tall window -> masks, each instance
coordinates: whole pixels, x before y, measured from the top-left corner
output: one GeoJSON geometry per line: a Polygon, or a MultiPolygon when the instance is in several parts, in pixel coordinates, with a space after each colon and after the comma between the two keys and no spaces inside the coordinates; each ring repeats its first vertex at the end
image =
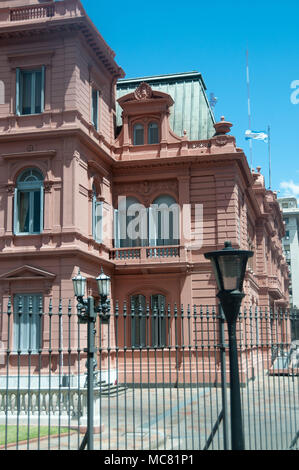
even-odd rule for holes
{"type": "Polygon", "coordinates": [[[131,297],[131,343],[132,347],[138,347],[140,348],[148,346],[155,347],[162,347],[166,346],[167,331],[166,314],[166,300],[164,295],[156,294],[150,296],[149,309],[149,317],[147,313],[146,298],[143,294],[138,294],[131,297]]]}
{"type": "Polygon", "coordinates": [[[135,124],[133,129],[134,139],[134,145],[144,145],[144,126],[141,124],[135,124]]]}
{"type": "Polygon", "coordinates": [[[144,295],[139,294],[131,297],[131,343],[132,347],[145,347],[147,342],[146,321],[146,299],[144,295]]]}
{"type": "Polygon", "coordinates": [[[159,141],[159,133],[158,124],[155,122],[151,122],[148,126],[148,143],[151,144],[157,144],[159,141]]]}
{"type": "Polygon", "coordinates": [[[103,202],[101,201],[97,201],[97,196],[96,191],[94,186],[93,185],[93,190],[92,209],[92,213],[93,227],[92,225],[93,233],[93,237],[96,242],[101,243],[102,243],[102,230],[103,208],[103,202]]]}
{"type": "Polygon", "coordinates": [[[99,95],[99,91],[95,89],[92,89],[92,123],[96,130],[98,130],[98,111],[99,95]]]}
{"type": "Polygon", "coordinates": [[[169,195],[161,195],[154,200],[150,210],[149,226],[150,234],[150,244],[153,246],[157,246],[178,245],[180,236],[179,231],[179,222],[180,212],[179,207],[174,198],[169,195]]]}
{"type": "Polygon", "coordinates": [[[151,336],[152,346],[159,347],[166,346],[166,300],[164,295],[159,294],[151,295],[151,308],[152,312],[151,319],[151,336]]]}
{"type": "Polygon", "coordinates": [[[43,176],[38,169],[27,169],[18,177],[14,199],[14,234],[34,234],[41,233],[43,229],[43,176]]]}
{"type": "Polygon", "coordinates": [[[42,294],[16,294],[14,297],[14,350],[23,353],[28,353],[29,350],[36,354],[41,346],[41,319],[40,308],[42,300],[42,294]]]}
{"type": "Polygon", "coordinates": [[[16,72],[16,113],[19,115],[25,115],[38,114],[44,112],[44,98],[45,76],[45,68],[43,65],[42,67],[34,70],[23,70],[18,68],[16,72]]]}
{"type": "Polygon", "coordinates": [[[147,236],[148,232],[147,228],[148,224],[148,211],[135,197],[127,197],[120,201],[119,207],[115,210],[114,217],[114,235],[115,247],[119,248],[147,246],[148,242],[147,236]]]}

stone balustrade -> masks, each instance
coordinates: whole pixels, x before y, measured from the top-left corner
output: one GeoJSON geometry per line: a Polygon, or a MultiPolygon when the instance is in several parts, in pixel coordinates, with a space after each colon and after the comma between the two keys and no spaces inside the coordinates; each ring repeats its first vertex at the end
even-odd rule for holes
{"type": "Polygon", "coordinates": [[[10,21],[20,21],[36,19],[44,18],[49,17],[53,17],[55,13],[55,4],[49,4],[47,5],[33,5],[14,8],[10,10],[10,21]]]}
{"type": "Polygon", "coordinates": [[[78,418],[86,414],[87,402],[87,389],[67,388],[43,389],[22,390],[16,389],[0,389],[0,416],[6,415],[10,416],[19,415],[32,415],[30,416],[38,415],[69,416],[73,418],[78,418]]]}
{"type": "Polygon", "coordinates": [[[53,3],[36,4],[14,7],[1,8],[0,4],[0,22],[10,22],[31,21],[45,19],[58,19],[62,17],[74,17],[83,16],[84,12],[80,3],[76,0],[61,0],[61,1],[53,3]]]}
{"type": "Polygon", "coordinates": [[[140,262],[149,261],[161,258],[180,258],[180,246],[162,246],[160,247],[152,247],[130,248],[115,248],[110,251],[110,259],[113,259],[115,261],[123,261],[123,260],[140,262]]]}

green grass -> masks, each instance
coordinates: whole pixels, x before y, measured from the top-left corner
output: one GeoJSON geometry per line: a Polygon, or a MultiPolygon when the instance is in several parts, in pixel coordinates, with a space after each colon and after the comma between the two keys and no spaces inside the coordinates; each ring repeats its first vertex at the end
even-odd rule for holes
{"type": "Polygon", "coordinates": [[[26,425],[22,425],[18,426],[18,436],[17,433],[17,426],[13,425],[7,426],[7,441],[6,438],[6,425],[0,425],[0,445],[8,444],[13,443],[19,442],[45,436],[52,435],[57,435],[66,433],[70,431],[69,428],[63,427],[57,427],[39,426],[30,426],[29,429],[26,425]]]}

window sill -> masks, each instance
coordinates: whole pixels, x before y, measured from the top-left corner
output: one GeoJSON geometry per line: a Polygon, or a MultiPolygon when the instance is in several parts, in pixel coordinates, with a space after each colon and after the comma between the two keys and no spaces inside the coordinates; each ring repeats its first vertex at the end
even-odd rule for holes
{"type": "Polygon", "coordinates": [[[23,232],[25,233],[19,232],[21,233],[14,233],[14,236],[36,236],[41,235],[44,233],[42,232],[37,232],[29,233],[23,232]]]}
{"type": "Polygon", "coordinates": [[[15,116],[18,117],[25,117],[40,116],[44,114],[44,111],[39,113],[25,114],[20,114],[16,113],[15,116]]]}

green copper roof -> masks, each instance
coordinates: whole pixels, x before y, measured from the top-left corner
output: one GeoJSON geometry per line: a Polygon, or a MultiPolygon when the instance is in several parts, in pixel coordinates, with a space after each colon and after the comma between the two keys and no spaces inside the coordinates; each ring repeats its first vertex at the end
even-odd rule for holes
{"type": "MultiPolygon", "coordinates": [[[[174,105],[170,108],[170,126],[177,135],[182,136],[184,131],[187,130],[187,135],[190,140],[198,140],[210,138],[215,132],[213,125],[215,120],[206,95],[206,87],[201,74],[197,72],[186,72],[177,74],[132,78],[134,79],[122,79],[117,82],[117,98],[118,98],[135,90],[141,82],[146,82],[155,90],[170,94],[174,101],[174,105]]],[[[122,126],[121,115],[121,109],[117,103],[117,125],[122,126]]]]}

